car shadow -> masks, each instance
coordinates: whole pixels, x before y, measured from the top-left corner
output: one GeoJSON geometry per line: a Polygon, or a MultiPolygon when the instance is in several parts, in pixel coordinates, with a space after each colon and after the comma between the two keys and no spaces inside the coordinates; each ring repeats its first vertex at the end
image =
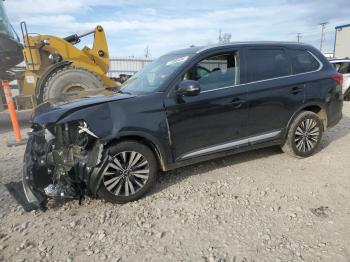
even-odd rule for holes
{"type": "MultiPolygon", "coordinates": [[[[6,133],[13,131],[13,130],[12,126],[10,122],[6,122],[0,121],[0,135],[6,133]]],[[[20,121],[19,123],[21,130],[22,135],[25,134],[24,130],[22,130],[30,127],[30,125],[29,121],[20,121]]]]}
{"type": "Polygon", "coordinates": [[[147,194],[152,195],[164,190],[168,187],[181,181],[182,180],[192,176],[200,175],[211,171],[216,169],[257,160],[260,159],[270,157],[276,155],[283,154],[283,153],[279,146],[269,147],[245,152],[232,155],[191,165],[173,170],[161,173],[158,179],[158,182],[151,192],[147,194]]]}
{"type": "MultiPolygon", "coordinates": [[[[252,161],[263,158],[270,157],[274,155],[283,154],[283,153],[279,146],[273,146],[275,147],[270,147],[242,153],[236,154],[213,160],[209,160],[198,164],[195,164],[184,167],[166,172],[161,173],[158,180],[159,180],[157,184],[154,188],[149,194],[150,195],[155,194],[178,182],[191,176],[199,175],[205,173],[209,172],[216,169],[252,161]]],[[[350,118],[344,115],[341,121],[334,127],[327,130],[324,134],[319,152],[325,150],[330,144],[350,134],[350,118]]]]}
{"type": "Polygon", "coordinates": [[[342,138],[350,133],[350,117],[343,115],[343,117],[339,123],[336,126],[331,128],[325,131],[322,142],[322,150],[332,143],[342,138]]]}

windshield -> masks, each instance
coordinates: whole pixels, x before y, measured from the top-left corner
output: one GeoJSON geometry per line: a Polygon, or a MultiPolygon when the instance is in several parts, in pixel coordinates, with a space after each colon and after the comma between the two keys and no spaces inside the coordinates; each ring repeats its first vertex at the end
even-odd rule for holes
{"type": "Polygon", "coordinates": [[[4,6],[1,0],[0,2],[0,34],[3,34],[7,36],[12,39],[15,39],[14,33],[12,29],[5,11],[4,6]]]}
{"type": "Polygon", "coordinates": [[[165,55],[157,59],[151,63],[147,65],[133,76],[129,80],[124,83],[122,87],[121,92],[136,94],[145,94],[155,92],[164,82],[168,80],[175,70],[185,62],[189,57],[189,55],[181,54],[175,55],[165,55]]]}

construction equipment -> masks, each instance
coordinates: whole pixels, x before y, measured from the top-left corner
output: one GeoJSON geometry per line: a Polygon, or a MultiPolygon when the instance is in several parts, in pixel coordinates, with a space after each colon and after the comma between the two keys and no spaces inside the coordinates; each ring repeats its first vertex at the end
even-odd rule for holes
{"type": "Polygon", "coordinates": [[[23,61],[22,50],[23,46],[21,44],[19,39],[17,35],[13,29],[6,14],[2,1],[0,1],[0,79],[4,79],[9,80],[12,76],[8,71],[9,69],[23,61]]]}
{"type": "Polygon", "coordinates": [[[29,35],[27,29],[26,23],[21,21],[21,28],[24,46],[23,51],[24,60],[26,64],[26,68],[21,84],[21,96],[26,98],[34,95],[34,101],[38,104],[48,99],[59,98],[68,99],[83,96],[91,92],[95,93],[108,92],[108,90],[116,90],[121,84],[109,78],[107,74],[109,67],[109,58],[108,47],[105,34],[102,27],[98,26],[93,30],[81,35],[74,34],[64,38],[48,35],[29,35]],[[92,49],[86,46],[80,50],[75,45],[80,42],[81,38],[94,34],[94,39],[92,49]]]}

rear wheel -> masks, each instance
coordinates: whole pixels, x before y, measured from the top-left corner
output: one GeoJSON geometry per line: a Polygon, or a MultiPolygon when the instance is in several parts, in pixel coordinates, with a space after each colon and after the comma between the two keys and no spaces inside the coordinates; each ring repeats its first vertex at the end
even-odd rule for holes
{"type": "Polygon", "coordinates": [[[84,69],[68,66],[59,69],[52,74],[47,81],[44,86],[43,99],[44,101],[50,99],[57,98],[61,98],[65,100],[71,97],[75,96],[79,96],[79,92],[84,91],[92,91],[98,89],[103,88],[103,84],[97,76],[91,72],[84,69]]]}
{"type": "Polygon", "coordinates": [[[304,111],[297,116],[291,125],[288,132],[287,138],[284,145],[282,146],[282,150],[287,153],[293,156],[301,158],[310,156],[314,154],[320,144],[324,128],[321,120],[318,115],[313,112],[309,111],[304,111]]]}
{"type": "Polygon", "coordinates": [[[112,203],[124,203],[136,200],[143,196],[152,186],[155,182],[158,171],[157,161],[151,149],[140,143],[133,141],[126,141],[115,145],[110,150],[110,154],[112,157],[110,162],[102,174],[102,181],[98,193],[99,196],[112,203]]]}

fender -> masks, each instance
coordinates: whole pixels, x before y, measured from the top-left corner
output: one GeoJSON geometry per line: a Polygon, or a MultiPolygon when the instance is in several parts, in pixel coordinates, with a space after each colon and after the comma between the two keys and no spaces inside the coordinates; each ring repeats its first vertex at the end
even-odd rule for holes
{"type": "Polygon", "coordinates": [[[40,78],[37,82],[35,90],[36,99],[39,101],[43,101],[44,89],[45,84],[53,72],[54,72],[58,69],[62,68],[71,64],[73,62],[69,61],[62,61],[52,65],[46,69],[46,71],[42,74],[40,78]]]}
{"type": "MultiPolygon", "coordinates": [[[[146,143],[146,145],[151,146],[153,151],[156,151],[157,157],[159,158],[159,162],[161,166],[161,169],[164,171],[168,170],[168,165],[173,161],[169,142],[165,142],[166,145],[167,143],[167,150],[165,150],[158,138],[155,137],[146,132],[140,131],[123,131],[119,133],[119,136],[118,140],[123,139],[132,138],[132,137],[140,139],[141,141],[146,143]]],[[[167,136],[164,140],[169,141],[167,136]]]]}
{"type": "Polygon", "coordinates": [[[172,161],[167,157],[171,156],[165,152],[163,147],[162,147],[160,142],[154,137],[145,132],[139,131],[124,131],[119,133],[118,137],[111,140],[107,141],[107,145],[101,165],[93,169],[89,176],[88,186],[89,190],[92,195],[96,195],[102,181],[102,176],[103,172],[110,161],[111,157],[108,155],[109,150],[107,146],[124,139],[133,139],[140,140],[148,146],[152,148],[150,149],[155,152],[157,156],[155,156],[159,159],[159,163],[161,166],[161,170],[165,171],[169,169],[168,161],[172,161]]]}
{"type": "MultiPolygon", "coordinates": [[[[320,102],[314,101],[302,105],[298,108],[295,111],[289,120],[286,127],[283,137],[286,138],[286,137],[288,133],[289,128],[293,121],[300,113],[302,111],[307,107],[316,106],[321,108],[321,110],[325,110],[327,112],[322,103],[320,102]]],[[[324,127],[325,129],[328,127],[324,127]]]]}

